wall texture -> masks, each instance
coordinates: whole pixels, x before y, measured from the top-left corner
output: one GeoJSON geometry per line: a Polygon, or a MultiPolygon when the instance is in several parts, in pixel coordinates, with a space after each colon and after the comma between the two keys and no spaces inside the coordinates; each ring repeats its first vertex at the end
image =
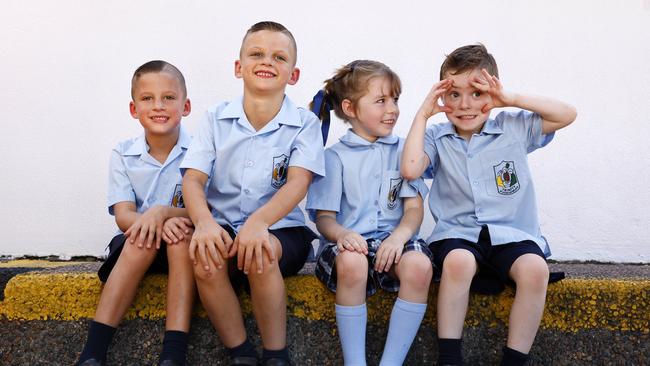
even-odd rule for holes
{"type": "MultiPolygon", "coordinates": [[[[250,1],[244,6],[237,2],[110,1],[4,1],[0,15],[0,151],[0,187],[3,199],[0,207],[1,255],[101,255],[116,227],[105,206],[108,152],[119,140],[139,134],[142,128],[128,113],[130,75],[137,66],[151,59],[165,59],[177,65],[186,75],[194,112],[183,122],[192,133],[207,106],[240,95],[242,86],[232,73],[243,32],[257,20],[277,20],[293,31],[298,43],[301,81],[286,91],[295,102],[305,105],[333,69],[356,58],[380,59],[402,76],[401,118],[395,132],[404,137],[418,105],[436,78],[444,54],[463,44],[483,42],[496,57],[504,85],[511,90],[551,96],[573,103],[579,110],[579,118],[547,147],[529,155],[538,194],[542,229],[552,245],[554,258],[624,262],[650,262],[650,236],[647,227],[650,216],[650,155],[647,140],[650,135],[650,0],[635,0],[623,2],[578,0],[567,2],[532,1],[458,2],[333,1],[317,4],[301,1],[266,2],[250,1]]],[[[345,126],[335,120],[330,141],[344,132],[345,126]]],[[[427,235],[434,224],[428,216],[422,229],[427,235]]]]}

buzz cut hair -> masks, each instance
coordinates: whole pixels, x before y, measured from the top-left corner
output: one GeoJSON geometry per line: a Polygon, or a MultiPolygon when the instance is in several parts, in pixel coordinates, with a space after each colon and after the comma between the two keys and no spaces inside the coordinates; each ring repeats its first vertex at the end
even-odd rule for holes
{"type": "Polygon", "coordinates": [[[147,62],[136,69],[133,75],[131,83],[131,95],[134,99],[134,94],[137,82],[142,75],[150,73],[156,73],[165,72],[175,77],[179,82],[181,86],[182,93],[184,98],[187,97],[187,92],[185,79],[183,75],[179,69],[170,63],[162,60],[154,60],[147,62]]]}
{"type": "Polygon", "coordinates": [[[243,45],[248,36],[252,34],[257,32],[266,30],[267,31],[278,32],[283,34],[289,38],[292,48],[294,55],[294,66],[297,61],[297,44],[293,35],[286,27],[279,23],[272,21],[263,21],[256,23],[249,28],[245,34],[242,40],[242,48],[240,48],[240,58],[243,51],[243,45]]]}

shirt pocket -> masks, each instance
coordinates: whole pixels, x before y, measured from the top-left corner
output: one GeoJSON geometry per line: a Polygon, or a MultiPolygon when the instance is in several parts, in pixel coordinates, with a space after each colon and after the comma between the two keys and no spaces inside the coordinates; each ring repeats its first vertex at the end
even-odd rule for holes
{"type": "Polygon", "coordinates": [[[385,217],[390,218],[401,218],[403,209],[402,199],[400,195],[401,188],[403,184],[407,184],[401,176],[399,170],[389,170],[384,172],[382,180],[382,184],[380,190],[380,203],[382,211],[385,217]]]}
{"type": "Polygon", "coordinates": [[[482,152],[481,157],[483,184],[487,195],[493,197],[507,199],[518,199],[526,189],[529,183],[530,176],[527,161],[527,156],[523,148],[520,144],[514,143],[507,146],[482,152]]]}

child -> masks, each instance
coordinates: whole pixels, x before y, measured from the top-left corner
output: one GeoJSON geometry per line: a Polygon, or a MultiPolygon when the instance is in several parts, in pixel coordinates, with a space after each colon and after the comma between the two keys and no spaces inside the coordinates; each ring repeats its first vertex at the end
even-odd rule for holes
{"type": "MultiPolygon", "coordinates": [[[[399,173],[400,156],[405,141],[391,134],[400,112],[397,101],[401,91],[400,78],[385,65],[376,61],[358,60],[340,68],[332,78],[326,81],[324,91],[326,104],[330,104],[338,117],[351,124],[352,128],[334,145],[325,151],[326,177],[317,177],[309,190],[307,207],[325,241],[317,260],[316,275],[329,289],[336,293],[335,311],[345,365],[365,365],[366,297],[376,293],[377,286],[392,292],[400,291],[392,312],[381,365],[402,365],[425,313],[432,272],[431,254],[424,241],[416,239],[423,216],[423,198],[428,191],[421,178],[405,183],[399,173]]],[[[329,107],[323,113],[329,114],[329,107]]]]}
{"type": "Polygon", "coordinates": [[[195,288],[188,249],[192,231],[192,225],[183,206],[179,166],[191,139],[180,126],[181,118],[190,114],[191,106],[187,95],[184,77],[176,67],[164,61],[151,61],[137,68],[132,78],[130,110],[132,116],[139,120],[144,129],[144,135],[121,142],[113,149],[110,160],[108,199],[108,209],[123,233],[116,236],[109,244],[110,252],[106,261],[99,270],[99,278],[105,283],[94,319],[91,323],[86,344],[77,363],[85,366],[105,364],[107,350],[117,327],[134,298],[139,284],[146,272],[157,272],[169,270],[166,328],[159,365],[184,365],[195,288]]]}
{"type": "Polygon", "coordinates": [[[231,282],[246,276],[250,287],[254,313],[263,343],[263,364],[290,365],[290,359],[286,344],[286,298],[283,277],[296,274],[305,262],[315,234],[305,226],[304,215],[297,205],[305,196],[313,174],[324,175],[324,165],[322,139],[318,119],[310,112],[294,105],[285,94],[286,85],[295,85],[299,78],[299,69],[295,67],[297,53],[294,37],[283,25],[272,22],[260,22],[250,28],[243,39],[239,59],[235,63],[235,77],[243,79],[244,89],[243,98],[210,108],[181,166],[184,170],[183,187],[186,204],[195,228],[190,247],[190,256],[194,262],[194,273],[203,305],[229,355],[230,365],[257,365],[257,352],[247,337],[239,303],[231,282]]]}
{"type": "Polygon", "coordinates": [[[507,346],[503,350],[502,365],[525,364],[543,313],[549,272],[545,259],[550,253],[546,241],[541,234],[536,209],[536,202],[526,154],[546,145],[552,140],[555,131],[570,124],[576,118],[576,110],[571,106],[553,99],[506,91],[499,80],[496,62],[483,45],[462,46],[447,56],[440,70],[440,82],[435,84],[417,113],[408,136],[402,159],[401,174],[408,179],[415,179],[427,170],[434,177],[428,204],[437,223],[429,240],[437,268],[442,268],[437,310],[439,346],[439,364],[461,365],[461,336],[468,303],[470,286],[474,277],[478,280],[498,279],[499,289],[512,280],[516,286],[516,296],[510,314],[507,346]],[[444,111],[450,122],[426,127],[427,118],[444,111]],[[493,119],[489,119],[489,110],[501,107],[516,107],[529,111],[501,112],[493,119]]]}

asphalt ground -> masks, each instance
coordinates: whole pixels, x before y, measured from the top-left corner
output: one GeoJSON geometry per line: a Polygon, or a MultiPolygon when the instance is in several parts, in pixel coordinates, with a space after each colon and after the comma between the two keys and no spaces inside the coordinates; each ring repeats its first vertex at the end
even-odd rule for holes
{"type": "MultiPolygon", "coordinates": [[[[552,328],[540,330],[532,350],[530,365],[650,365],[650,334],[646,332],[610,330],[596,328],[567,331],[552,328]]],[[[72,365],[83,347],[89,320],[61,321],[24,321],[8,320],[0,317],[0,365],[72,365]]],[[[288,325],[288,341],[292,356],[297,365],[334,365],[343,364],[335,325],[332,321],[307,319],[290,315],[288,325]]],[[[123,322],[109,351],[108,365],[154,365],[160,352],[165,320],[146,320],[137,318],[123,322]]],[[[466,365],[497,365],[506,337],[506,328],[484,324],[465,328],[463,348],[466,365]]],[[[582,263],[551,263],[551,271],[565,271],[568,278],[619,279],[650,280],[650,265],[582,263]]],[[[188,365],[225,365],[225,354],[208,319],[204,317],[194,317],[192,326],[188,356],[188,365]]],[[[44,269],[38,265],[31,267],[16,267],[11,263],[0,263],[0,294],[4,293],[4,285],[12,276],[34,270],[47,273],[96,272],[99,262],[59,263],[64,266],[44,269]]],[[[432,365],[437,355],[435,332],[430,323],[425,322],[417,336],[406,363],[408,365],[432,365]]],[[[367,350],[369,366],[378,364],[386,333],[385,325],[368,322],[367,350]]],[[[246,323],[253,342],[260,346],[254,320],[248,315],[246,323]]],[[[313,266],[307,266],[303,273],[311,273],[313,266]]],[[[642,294],[646,302],[650,294],[642,294]]]]}

